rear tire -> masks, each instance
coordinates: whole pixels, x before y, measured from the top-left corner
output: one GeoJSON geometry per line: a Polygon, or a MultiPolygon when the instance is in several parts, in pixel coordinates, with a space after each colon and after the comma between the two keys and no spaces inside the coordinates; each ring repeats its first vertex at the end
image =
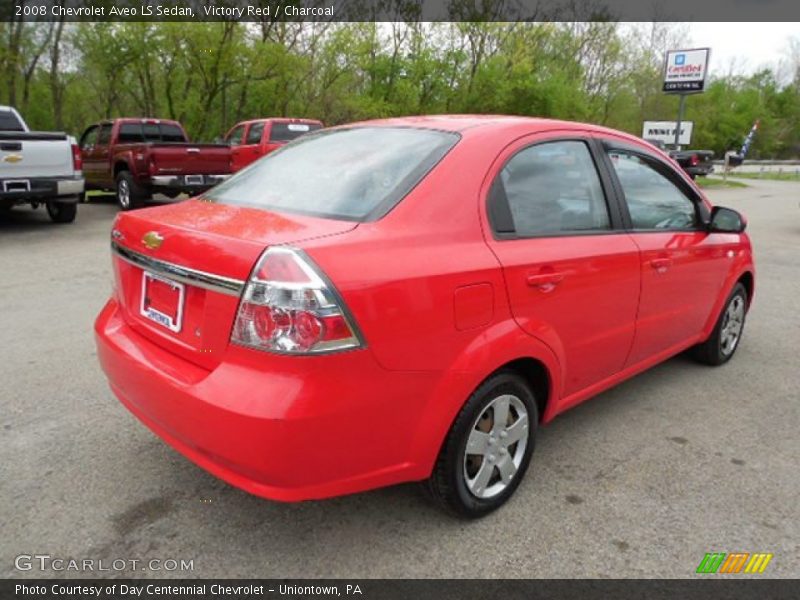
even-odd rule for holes
{"type": "Polygon", "coordinates": [[[497,509],[509,499],[519,485],[527,469],[533,451],[538,420],[538,412],[534,396],[526,382],[518,375],[510,371],[501,371],[488,379],[472,393],[456,418],[441,449],[432,473],[424,485],[430,496],[443,508],[464,518],[479,518],[497,509]]]}
{"type": "Polygon", "coordinates": [[[732,358],[739,345],[743,331],[747,309],[747,291],[742,283],[737,283],[728,298],[709,338],[704,342],[692,348],[691,354],[699,362],[713,366],[722,365],[732,358]]]}
{"type": "Polygon", "coordinates": [[[134,179],[129,171],[120,171],[116,178],[116,196],[118,204],[122,210],[129,210],[141,207],[147,198],[147,193],[134,179]]]}
{"type": "Polygon", "coordinates": [[[46,201],[46,209],[49,216],[52,221],[58,223],[70,223],[75,220],[77,211],[77,204],[73,202],[72,203],[68,203],[56,201],[46,201]]]}

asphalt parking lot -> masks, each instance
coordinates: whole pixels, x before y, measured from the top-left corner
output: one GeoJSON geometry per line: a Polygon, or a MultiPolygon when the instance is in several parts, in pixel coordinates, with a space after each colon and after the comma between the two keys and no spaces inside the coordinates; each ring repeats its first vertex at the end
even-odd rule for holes
{"type": "Polygon", "coordinates": [[[0,409],[2,429],[0,448],[0,576],[9,577],[74,576],[78,573],[14,569],[14,558],[22,553],[81,559],[194,559],[193,572],[115,571],[83,575],[230,577],[659,577],[691,577],[706,552],[769,552],[775,555],[763,577],[800,577],[800,319],[800,183],[748,181],[748,188],[710,191],[713,202],[741,210],[749,219],[758,268],[755,299],[737,355],[729,365],[714,369],[676,358],[564,414],[541,432],[531,469],[511,503],[479,522],[463,522],[446,516],[427,503],[414,484],[325,501],[288,505],[257,499],[220,482],[177,454],[129,414],[110,393],[96,360],[91,324],[110,291],[109,228],[117,207],[108,201],[82,205],[73,225],[51,225],[44,210],[20,209],[0,218],[0,409]]]}

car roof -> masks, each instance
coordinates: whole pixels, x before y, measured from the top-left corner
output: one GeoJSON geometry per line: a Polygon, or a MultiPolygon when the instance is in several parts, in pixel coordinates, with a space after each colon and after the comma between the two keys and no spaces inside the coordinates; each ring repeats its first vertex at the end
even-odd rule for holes
{"type": "Polygon", "coordinates": [[[484,115],[458,114],[456,115],[430,115],[403,117],[364,121],[345,125],[341,127],[362,126],[424,128],[455,132],[465,136],[477,133],[484,134],[493,130],[505,133],[518,131],[522,135],[555,130],[578,131],[611,134],[624,137],[632,141],[642,143],[639,138],[624,132],[597,125],[579,122],[544,118],[506,115],[484,115]]]}

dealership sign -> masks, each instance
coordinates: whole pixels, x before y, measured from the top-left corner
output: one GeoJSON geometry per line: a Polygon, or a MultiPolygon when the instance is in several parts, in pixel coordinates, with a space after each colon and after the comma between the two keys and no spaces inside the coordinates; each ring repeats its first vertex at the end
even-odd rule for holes
{"type": "MultiPolygon", "coordinates": [[[[655,140],[660,141],[666,145],[670,144],[674,144],[676,135],[677,121],[644,121],[643,128],[642,138],[650,141],[655,140]]],[[[678,145],[690,145],[693,128],[693,121],[681,121],[680,133],[678,140],[678,145]]]]}
{"type": "Polygon", "coordinates": [[[704,87],[710,50],[708,47],[699,49],[679,50],[671,50],[667,52],[666,57],[663,88],[663,92],[674,93],[695,93],[704,91],[704,87]]]}

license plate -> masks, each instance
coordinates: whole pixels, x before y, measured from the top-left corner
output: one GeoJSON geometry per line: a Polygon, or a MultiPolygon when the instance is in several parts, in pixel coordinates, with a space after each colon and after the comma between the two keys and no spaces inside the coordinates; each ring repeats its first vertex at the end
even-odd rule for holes
{"type": "Polygon", "coordinates": [[[30,180],[6,180],[3,184],[5,192],[30,192],[30,180]]]}
{"type": "Polygon", "coordinates": [[[142,281],[142,291],[140,311],[143,316],[176,333],[181,330],[183,311],[185,288],[183,284],[156,275],[144,270],[142,281]]]}
{"type": "Polygon", "coordinates": [[[187,185],[202,185],[204,182],[204,177],[201,175],[185,175],[185,181],[187,185]]]}

